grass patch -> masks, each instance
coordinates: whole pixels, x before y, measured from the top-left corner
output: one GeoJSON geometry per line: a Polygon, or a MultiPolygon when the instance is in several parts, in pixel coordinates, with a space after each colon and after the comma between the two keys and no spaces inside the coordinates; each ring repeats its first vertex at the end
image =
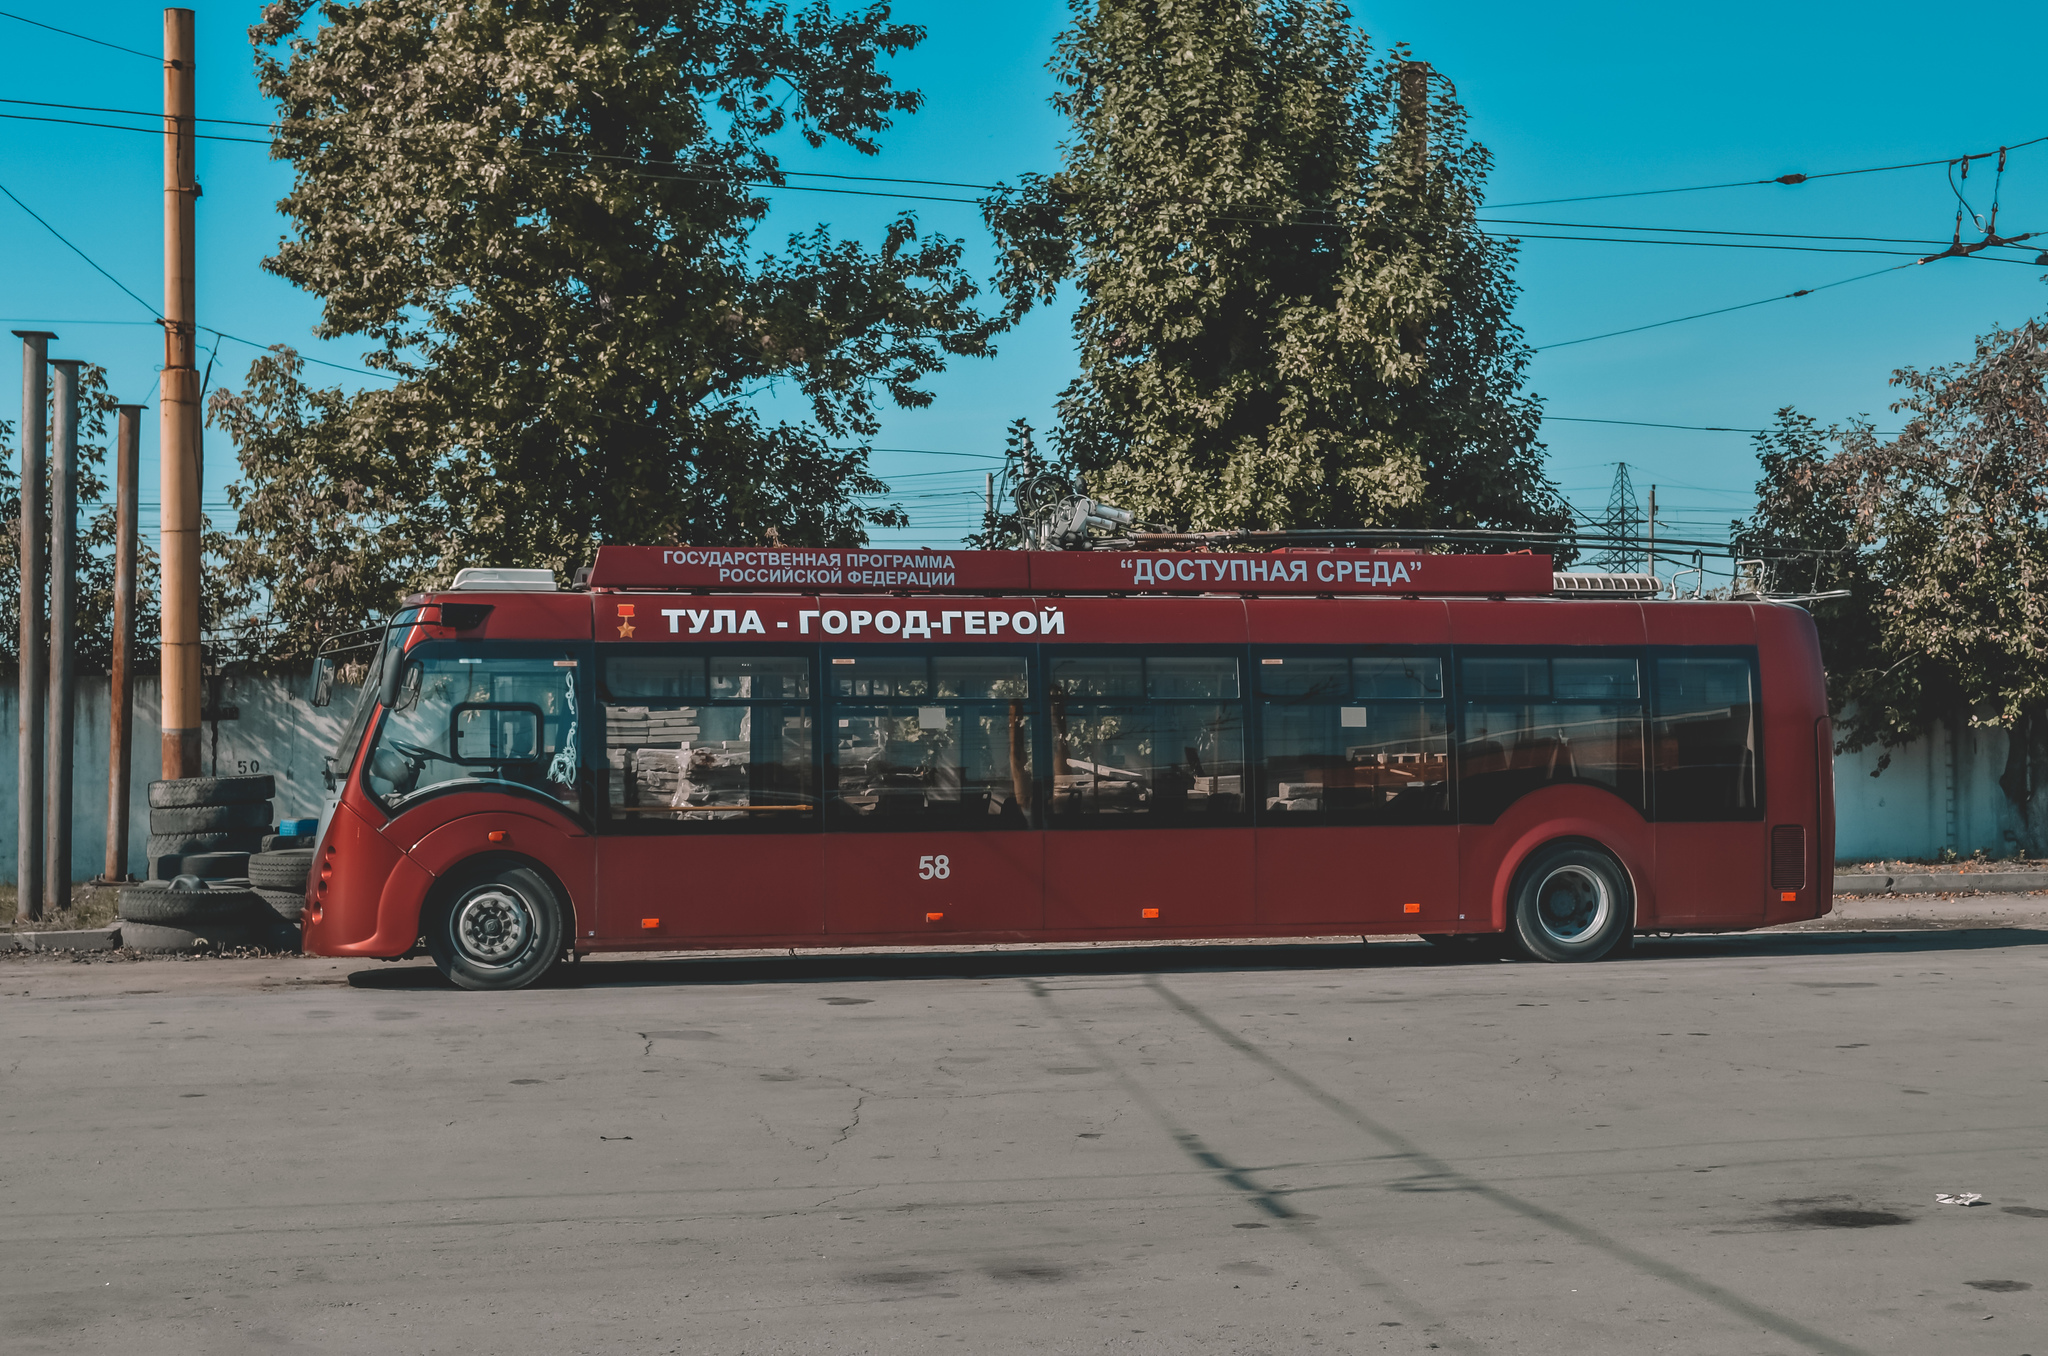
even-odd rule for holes
{"type": "Polygon", "coordinates": [[[72,898],[67,907],[51,908],[46,901],[42,920],[24,921],[17,919],[18,888],[13,884],[0,885],[0,933],[33,932],[96,929],[112,926],[117,920],[118,891],[116,887],[81,883],[73,885],[72,898]]]}

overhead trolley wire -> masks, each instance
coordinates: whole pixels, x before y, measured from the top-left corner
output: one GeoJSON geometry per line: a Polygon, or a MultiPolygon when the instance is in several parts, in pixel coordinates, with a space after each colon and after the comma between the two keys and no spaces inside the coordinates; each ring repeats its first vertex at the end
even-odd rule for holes
{"type": "Polygon", "coordinates": [[[1919,265],[1917,260],[1830,283],[1744,303],[1555,343],[1534,346],[1534,350],[1540,352],[1644,331],[1697,319],[1739,311],[1783,300],[1798,298],[1919,265]]]}
{"type": "Polygon", "coordinates": [[[1660,189],[1591,194],[1494,204],[1495,209],[1654,196],[1776,184],[1794,186],[1817,180],[1936,166],[1987,158],[2048,141],[2048,134],[1983,152],[1898,164],[1809,173],[1791,173],[1772,177],[1660,189]]]}
{"type": "Polygon", "coordinates": [[[144,52],[70,30],[61,28],[8,11],[0,11],[0,18],[10,19],[89,43],[143,58],[161,64],[163,60],[162,55],[144,52]]]}

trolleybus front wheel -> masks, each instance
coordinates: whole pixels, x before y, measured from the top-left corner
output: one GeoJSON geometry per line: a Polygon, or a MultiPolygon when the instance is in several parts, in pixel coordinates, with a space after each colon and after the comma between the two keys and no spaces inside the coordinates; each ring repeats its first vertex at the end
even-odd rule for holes
{"type": "Polygon", "coordinates": [[[1539,850],[1525,863],[1517,877],[1510,910],[1509,931],[1517,945],[1533,959],[1556,962],[1597,960],[1615,951],[1631,938],[1634,915],[1633,891],[1628,875],[1610,853],[1588,842],[1559,842],[1539,850]]]}
{"type": "Polygon", "coordinates": [[[498,866],[459,879],[451,890],[443,892],[423,921],[429,952],[442,974],[460,987],[475,990],[521,989],[536,982],[551,968],[563,949],[562,907],[552,888],[538,873],[526,867],[498,866]]]}

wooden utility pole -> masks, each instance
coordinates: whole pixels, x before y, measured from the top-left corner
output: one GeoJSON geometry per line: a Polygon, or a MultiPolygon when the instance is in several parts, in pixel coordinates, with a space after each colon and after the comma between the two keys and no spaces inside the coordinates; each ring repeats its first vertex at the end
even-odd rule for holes
{"type": "Polygon", "coordinates": [[[201,723],[200,587],[199,378],[196,366],[194,209],[199,190],[195,175],[194,11],[173,8],[164,10],[164,76],[165,296],[164,309],[165,353],[160,410],[162,774],[166,779],[199,776],[201,723]]]}
{"type": "Polygon", "coordinates": [[[105,881],[116,882],[128,879],[129,801],[131,795],[133,687],[132,659],[138,544],[137,518],[141,405],[117,406],[116,529],[113,630],[110,675],[110,767],[105,881]]]}
{"type": "Polygon", "coordinates": [[[23,342],[23,401],[21,431],[18,692],[18,749],[17,919],[31,922],[42,918],[44,806],[41,791],[44,776],[46,651],[43,618],[44,535],[48,381],[47,348],[53,332],[13,331],[23,342]]]}

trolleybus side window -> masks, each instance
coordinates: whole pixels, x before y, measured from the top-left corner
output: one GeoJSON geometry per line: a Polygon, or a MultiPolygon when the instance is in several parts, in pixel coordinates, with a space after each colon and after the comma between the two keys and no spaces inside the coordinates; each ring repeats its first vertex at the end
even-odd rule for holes
{"type": "Polygon", "coordinates": [[[828,657],[823,668],[827,689],[827,823],[834,828],[1027,828],[1040,823],[1034,779],[1030,663],[1024,655],[900,653],[828,657]]]}
{"type": "Polygon", "coordinates": [[[527,788],[582,811],[577,667],[550,655],[516,655],[430,644],[407,655],[395,705],[385,715],[365,769],[366,786],[386,808],[391,809],[433,790],[527,788]]]}
{"type": "Polygon", "coordinates": [[[1656,681],[1653,760],[1657,817],[1662,820],[1752,820],[1760,817],[1757,708],[1753,662],[1743,657],[1660,657],[1655,660],[1656,681]]]}
{"type": "Polygon", "coordinates": [[[1463,701],[1460,758],[1460,816],[1467,822],[1490,822],[1522,795],[1549,784],[1574,783],[1604,787],[1640,810],[1645,806],[1643,722],[1638,659],[1554,651],[1550,654],[1466,655],[1460,659],[1460,694],[1463,701]]]}
{"type": "Polygon", "coordinates": [[[1442,657],[1425,655],[1323,655],[1261,656],[1253,666],[1258,685],[1261,751],[1258,792],[1263,823],[1282,824],[1431,822],[1449,817],[1449,739],[1442,657]]]}
{"type": "Polygon", "coordinates": [[[635,824],[733,829],[815,828],[816,790],[810,657],[802,655],[726,654],[680,649],[650,652],[651,647],[635,646],[629,655],[605,655],[602,666],[609,819],[635,824]]]}
{"type": "Polygon", "coordinates": [[[1214,825],[1246,822],[1243,712],[1238,658],[1228,656],[1072,655],[1050,652],[1047,658],[1053,756],[1051,809],[1055,823],[1214,825]]]}

